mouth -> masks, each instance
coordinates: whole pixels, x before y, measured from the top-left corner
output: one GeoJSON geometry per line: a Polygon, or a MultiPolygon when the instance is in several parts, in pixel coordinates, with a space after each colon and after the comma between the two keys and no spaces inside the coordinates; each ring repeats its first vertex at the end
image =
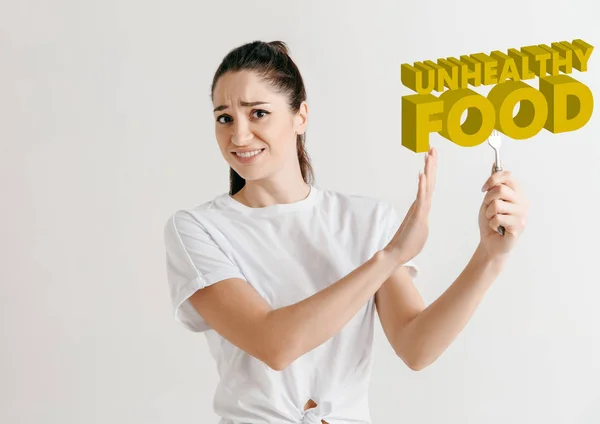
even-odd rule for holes
{"type": "Polygon", "coordinates": [[[247,152],[239,154],[235,152],[231,152],[231,154],[235,157],[238,162],[243,163],[250,163],[255,161],[260,157],[261,157],[265,149],[266,148],[262,148],[252,152],[247,152]]]}

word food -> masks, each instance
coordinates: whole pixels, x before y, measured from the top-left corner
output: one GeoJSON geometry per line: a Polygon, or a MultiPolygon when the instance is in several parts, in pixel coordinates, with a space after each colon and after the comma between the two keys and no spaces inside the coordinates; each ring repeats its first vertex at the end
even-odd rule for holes
{"type": "Polygon", "coordinates": [[[519,50],[511,48],[507,52],[493,51],[488,55],[481,53],[438,59],[436,64],[430,60],[401,65],[401,80],[403,85],[418,93],[402,97],[402,145],[417,153],[429,151],[429,133],[436,132],[462,147],[473,147],[485,141],[495,129],[514,139],[528,139],[545,129],[555,134],[579,129],[589,121],[593,108],[593,97],[589,88],[569,75],[574,68],[581,72],[586,72],[588,62],[594,47],[579,38],[570,42],[564,41],[523,47],[519,50]],[[469,86],[494,85],[486,97],[470,89],[469,86]],[[524,82],[537,76],[539,80],[538,90],[524,82]],[[468,115],[461,125],[461,118],[466,110],[468,115]],[[443,92],[439,97],[433,96],[432,91],[443,92]],[[512,116],[517,104],[520,112],[512,116]]]}

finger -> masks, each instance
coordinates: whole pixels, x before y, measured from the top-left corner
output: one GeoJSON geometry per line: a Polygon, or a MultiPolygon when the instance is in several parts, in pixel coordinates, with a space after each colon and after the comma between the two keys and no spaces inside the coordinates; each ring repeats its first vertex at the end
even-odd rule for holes
{"type": "Polygon", "coordinates": [[[433,196],[433,190],[435,182],[435,175],[436,157],[437,155],[434,148],[430,148],[428,152],[425,155],[425,174],[427,177],[427,198],[431,203],[431,199],[433,196]]]}
{"type": "Polygon", "coordinates": [[[518,195],[513,189],[503,184],[492,188],[485,195],[483,200],[483,204],[487,207],[494,200],[498,199],[515,204],[520,204],[520,200],[518,195]]]}
{"type": "Polygon", "coordinates": [[[504,201],[499,199],[496,199],[490,203],[485,210],[485,218],[490,219],[497,214],[510,215],[518,215],[521,209],[518,205],[504,201]]]}
{"type": "MultiPolygon", "coordinates": [[[[429,176],[430,153],[430,152],[430,150],[424,154],[424,164],[423,173],[427,176],[429,176]]],[[[429,192],[428,188],[429,182],[426,187],[425,193],[429,196],[429,192]]]]}
{"type": "Polygon", "coordinates": [[[520,191],[520,186],[515,180],[513,175],[511,171],[501,171],[497,172],[494,172],[485,182],[482,188],[482,191],[486,191],[495,186],[502,184],[504,184],[510,187],[516,191],[520,191]]]}
{"type": "Polygon", "coordinates": [[[491,174],[486,181],[484,185],[488,185],[488,187],[502,183],[510,180],[514,182],[514,179],[511,171],[505,170],[500,171],[496,172],[494,170],[494,166],[493,164],[491,174]]]}
{"type": "Polygon", "coordinates": [[[426,190],[427,178],[425,174],[421,172],[419,172],[419,177],[417,197],[417,209],[422,209],[425,205],[427,201],[427,195],[426,190]]]}
{"type": "Polygon", "coordinates": [[[504,215],[500,214],[495,216],[489,220],[489,225],[492,230],[497,231],[499,226],[503,226],[507,232],[514,234],[517,232],[520,227],[521,218],[517,216],[513,215],[504,215]]]}
{"type": "Polygon", "coordinates": [[[428,186],[427,188],[430,201],[431,200],[434,190],[436,179],[438,154],[436,148],[432,147],[429,152],[426,169],[427,175],[428,186]]]}

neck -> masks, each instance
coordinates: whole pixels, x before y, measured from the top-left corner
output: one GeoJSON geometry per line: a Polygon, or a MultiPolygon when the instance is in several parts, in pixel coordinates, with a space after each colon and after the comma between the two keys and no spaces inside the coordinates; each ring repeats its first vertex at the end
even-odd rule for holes
{"type": "Polygon", "coordinates": [[[245,185],[239,192],[232,196],[237,201],[249,207],[256,208],[266,207],[277,204],[284,204],[293,203],[305,199],[310,193],[311,187],[303,180],[291,186],[288,184],[271,184],[260,181],[247,181],[245,185]]]}

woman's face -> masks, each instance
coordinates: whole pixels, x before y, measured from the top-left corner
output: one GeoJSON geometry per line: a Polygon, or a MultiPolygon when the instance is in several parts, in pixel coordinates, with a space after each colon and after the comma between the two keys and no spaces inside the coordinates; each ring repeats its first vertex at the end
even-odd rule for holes
{"type": "Polygon", "coordinates": [[[293,160],[298,163],[296,147],[296,134],[301,134],[305,131],[307,110],[306,103],[302,105],[298,114],[291,113],[285,96],[275,92],[269,84],[261,81],[255,73],[247,71],[229,72],[220,77],[214,89],[213,98],[216,137],[222,154],[231,167],[246,181],[267,178],[283,169],[292,169],[293,160]],[[256,155],[248,157],[240,157],[235,152],[248,152],[243,155],[256,155]]]}

